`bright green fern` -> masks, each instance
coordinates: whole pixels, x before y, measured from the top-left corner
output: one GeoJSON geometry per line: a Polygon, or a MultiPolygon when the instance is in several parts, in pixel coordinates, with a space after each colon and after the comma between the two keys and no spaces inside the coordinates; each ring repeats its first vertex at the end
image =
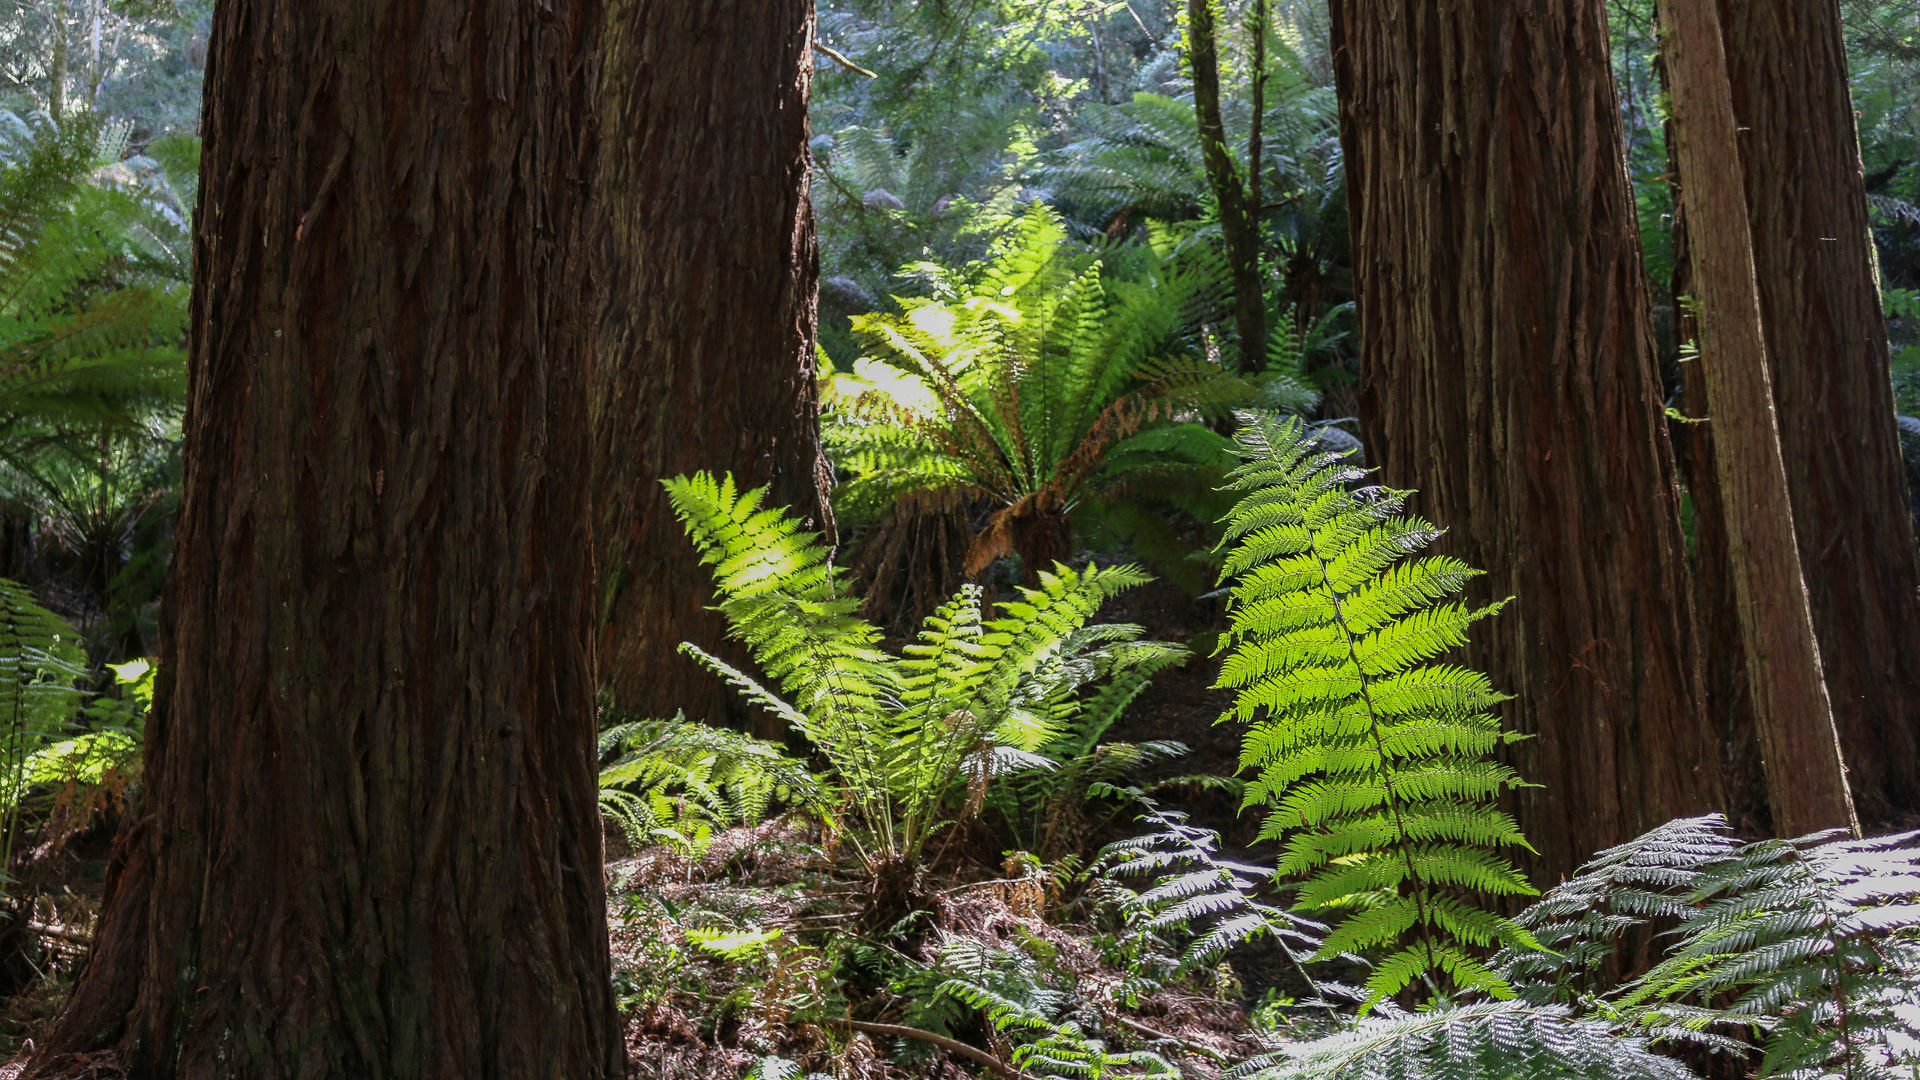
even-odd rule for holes
{"type": "Polygon", "coordinates": [[[1177,646],[1138,642],[1139,627],[1088,625],[1105,600],[1148,579],[1132,567],[1073,569],[1059,565],[989,618],[979,589],[969,585],[932,616],[899,656],[881,649],[881,631],[854,615],[860,601],[846,592],[825,548],[784,509],[764,508],[765,488],[739,493],[731,480],[703,474],[666,481],[669,499],[705,562],[713,567],[720,610],[778,692],[693,644],[681,649],[806,737],[830,766],[836,817],[868,867],[898,862],[914,865],[926,840],[952,815],[978,813],[992,779],[1054,762],[1042,754],[1089,711],[1096,717],[1130,698],[1138,669],[1185,653],[1177,646]]]}
{"type": "Polygon", "coordinates": [[[1458,990],[1509,996],[1509,985],[1474,953],[1474,948],[1531,941],[1525,929],[1466,902],[1462,893],[1513,895],[1535,892],[1496,848],[1526,844],[1512,818],[1491,805],[1496,794],[1521,782],[1512,770],[1488,758],[1495,748],[1518,737],[1502,730],[1490,710],[1501,700],[1484,675],[1433,659],[1465,642],[1469,626],[1498,608],[1474,609],[1442,599],[1459,591],[1475,572],[1451,557],[1409,558],[1439,535],[1429,523],[1402,513],[1407,494],[1362,484],[1365,474],[1340,454],[1327,452],[1295,420],[1244,412],[1237,444],[1245,463],[1232,474],[1232,487],[1248,493],[1226,520],[1231,621],[1219,685],[1239,691],[1226,718],[1248,723],[1241,764],[1256,771],[1245,804],[1268,808],[1261,836],[1286,842],[1276,873],[1308,876],[1298,895],[1302,907],[1358,906],[1322,943],[1321,957],[1385,950],[1367,984],[1370,1005],[1417,981],[1446,976],[1458,990]]]}

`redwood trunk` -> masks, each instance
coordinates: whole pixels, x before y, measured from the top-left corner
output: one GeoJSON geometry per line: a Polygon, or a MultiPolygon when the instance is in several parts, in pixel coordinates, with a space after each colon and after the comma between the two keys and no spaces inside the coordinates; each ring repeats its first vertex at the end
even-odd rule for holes
{"type": "Polygon", "coordinates": [[[1732,582],[1774,828],[1789,837],[1828,827],[1856,827],[1802,573],[1769,372],[1736,130],[1719,19],[1714,0],[1661,0],[1663,61],[1673,109],[1677,161],[1683,178],[1702,367],[1713,429],[1713,456],[1728,545],[1727,565],[1732,582]]]}
{"type": "Polygon", "coordinates": [[[595,155],[595,56],[602,15],[596,0],[557,0],[543,7],[496,0],[221,0],[214,18],[203,122],[205,141],[196,244],[185,484],[161,650],[162,690],[146,733],[143,816],[117,847],[94,953],[34,1072],[97,1075],[65,1054],[109,1050],[139,1078],[589,1078],[621,1075],[624,1049],[611,988],[596,795],[590,513],[586,491],[588,332],[586,196],[595,155]]]}
{"type": "Polygon", "coordinates": [[[1753,251],[1787,482],[1825,678],[1859,814],[1870,821],[1920,811],[1920,596],[1905,474],[1892,397],[1889,361],[1838,6],[1835,0],[1721,0],[1719,7],[1744,176],[1753,251]]]}
{"type": "Polygon", "coordinates": [[[1347,166],[1361,340],[1361,415],[1369,455],[1392,487],[1419,489],[1419,510],[1449,530],[1440,547],[1488,572],[1475,586],[1479,600],[1516,596],[1516,602],[1478,633],[1470,658],[1515,698],[1506,708],[1509,725],[1537,736],[1515,747],[1515,765],[1536,785],[1515,798],[1520,824],[1539,851],[1532,870],[1545,886],[1595,852],[1676,816],[1718,808],[1724,799],[1716,741],[1704,714],[1670,445],[1664,427],[1635,215],[1620,155],[1621,139],[1602,0],[1477,0],[1440,6],[1423,0],[1333,0],[1334,49],[1347,166]]]}
{"type": "Polygon", "coordinates": [[[600,560],[602,678],[620,708],[639,715],[724,719],[741,708],[716,680],[676,650],[686,640],[719,652],[728,630],[712,606],[711,579],[670,510],[660,480],[702,469],[731,473],[745,487],[771,484],[771,504],[792,507],[817,529],[831,529],[818,431],[814,344],[818,265],[810,202],[807,111],[813,17],[811,0],[610,0],[605,54],[602,274],[609,291],[599,323],[593,399],[596,515],[600,560]]]}

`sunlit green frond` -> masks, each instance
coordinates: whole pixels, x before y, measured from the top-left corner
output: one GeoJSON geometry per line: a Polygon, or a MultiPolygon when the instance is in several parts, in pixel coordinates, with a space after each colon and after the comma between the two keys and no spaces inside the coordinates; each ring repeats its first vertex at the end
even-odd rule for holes
{"type": "Polygon", "coordinates": [[[1482,674],[1432,661],[1465,643],[1468,627],[1495,612],[1447,602],[1473,572],[1455,560],[1412,557],[1438,533],[1423,521],[1401,515],[1405,495],[1363,485],[1364,473],[1327,449],[1297,420],[1244,412],[1238,444],[1244,464],[1232,473],[1232,486],[1247,493],[1225,520],[1231,620],[1218,685],[1238,692],[1226,718],[1247,722],[1241,765],[1255,774],[1246,789],[1245,805],[1268,810],[1261,835],[1287,844],[1280,872],[1307,876],[1297,898],[1304,908],[1353,911],[1325,940],[1320,956],[1384,951],[1368,983],[1368,1007],[1418,980],[1444,978],[1460,989],[1507,996],[1511,987],[1473,951],[1533,941],[1522,926],[1460,904],[1458,890],[1496,896],[1535,892],[1497,849],[1526,842],[1493,800],[1521,779],[1489,756],[1514,735],[1502,730],[1491,711],[1502,700],[1482,674]]]}

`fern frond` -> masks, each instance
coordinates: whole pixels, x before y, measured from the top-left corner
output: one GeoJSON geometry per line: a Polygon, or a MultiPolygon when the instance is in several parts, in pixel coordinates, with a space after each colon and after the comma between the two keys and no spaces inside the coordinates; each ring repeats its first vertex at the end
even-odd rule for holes
{"type": "Polygon", "coordinates": [[[1491,803],[1521,780],[1487,755],[1510,738],[1490,712],[1502,699],[1481,674],[1430,661],[1465,643],[1468,627],[1498,610],[1445,602],[1473,573],[1454,559],[1412,557],[1438,534],[1427,522],[1401,514],[1405,494],[1362,485],[1364,473],[1323,448],[1298,420],[1242,412],[1238,445],[1244,464],[1232,474],[1232,487],[1247,494],[1225,520],[1231,624],[1218,685],[1238,692],[1227,718],[1249,722],[1241,763],[1255,772],[1245,803],[1270,809],[1261,836],[1286,841],[1281,871],[1309,875],[1298,896],[1303,907],[1337,909],[1361,894],[1391,897],[1353,913],[1321,946],[1320,957],[1365,950],[1388,951],[1369,983],[1368,1007],[1417,980],[1444,977],[1460,989],[1508,997],[1512,988],[1471,950],[1533,943],[1523,926],[1460,905],[1454,891],[1527,896],[1535,892],[1497,849],[1526,843],[1512,821],[1491,803]]]}

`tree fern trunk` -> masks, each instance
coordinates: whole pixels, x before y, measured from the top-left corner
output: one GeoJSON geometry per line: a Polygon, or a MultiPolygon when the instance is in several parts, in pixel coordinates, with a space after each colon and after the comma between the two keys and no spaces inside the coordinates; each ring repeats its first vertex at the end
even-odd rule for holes
{"type": "Polygon", "coordinates": [[[814,528],[832,531],[824,490],[830,476],[820,453],[813,362],[818,265],[808,186],[807,111],[813,14],[811,0],[610,0],[605,55],[603,206],[605,231],[599,271],[610,292],[599,322],[593,398],[596,522],[600,575],[602,679],[620,705],[641,715],[724,719],[740,709],[722,686],[675,649],[689,639],[745,665],[712,604],[709,580],[669,509],[659,480],[704,469],[733,473],[743,488],[771,484],[771,504],[790,506],[814,528]]]}
{"type": "Polygon", "coordinates": [[[1214,0],[1188,0],[1189,24],[1188,40],[1198,129],[1206,175],[1218,206],[1218,214],[1229,260],[1233,288],[1236,331],[1239,340],[1241,371],[1254,372],[1264,369],[1266,354],[1265,296],[1260,265],[1261,244],[1257,205],[1252,204],[1229,154],[1220,103],[1218,48],[1214,0]]]}
{"type": "Polygon", "coordinates": [[[1717,808],[1724,799],[1716,740],[1704,713],[1670,446],[1665,432],[1634,210],[1620,157],[1621,141],[1602,0],[1477,0],[1441,6],[1418,0],[1333,0],[1333,36],[1348,175],[1361,341],[1361,413],[1369,454],[1393,488],[1418,488],[1419,511],[1450,531],[1439,547],[1489,572],[1474,588],[1478,600],[1518,597],[1477,639],[1470,660],[1516,699],[1507,705],[1510,726],[1538,736],[1517,746],[1511,758],[1533,788],[1515,798],[1521,826],[1540,851],[1531,868],[1542,886],[1571,871],[1594,849],[1624,841],[1672,817],[1717,808]]]}
{"type": "Polygon", "coordinates": [[[1728,559],[1775,829],[1790,837],[1822,828],[1855,825],[1805,587],[1773,396],[1744,190],[1740,182],[1740,151],[1715,0],[1661,0],[1663,60],[1673,107],[1677,157],[1682,174],[1701,341],[1700,357],[1713,426],[1715,474],[1725,512],[1728,559]]]}
{"type": "Polygon", "coordinates": [[[1875,820],[1920,810],[1920,620],[1920,573],[1916,569],[1905,469],[1894,418],[1888,345],[1880,302],[1839,10],[1836,0],[1720,0],[1719,9],[1744,176],[1759,295],[1790,497],[1826,682],[1861,818],[1875,820]]]}
{"type": "Polygon", "coordinates": [[[212,30],[195,260],[186,474],[160,668],[161,694],[147,727],[143,815],[116,847],[93,956],[30,1074],[94,1076],[107,1063],[64,1055],[110,1049],[139,1078],[595,1078],[621,1075],[625,1056],[609,978],[594,751],[590,506],[586,492],[588,334],[587,195],[595,159],[594,64],[602,12],[596,0],[529,5],[500,0],[220,0],[212,30]]]}

